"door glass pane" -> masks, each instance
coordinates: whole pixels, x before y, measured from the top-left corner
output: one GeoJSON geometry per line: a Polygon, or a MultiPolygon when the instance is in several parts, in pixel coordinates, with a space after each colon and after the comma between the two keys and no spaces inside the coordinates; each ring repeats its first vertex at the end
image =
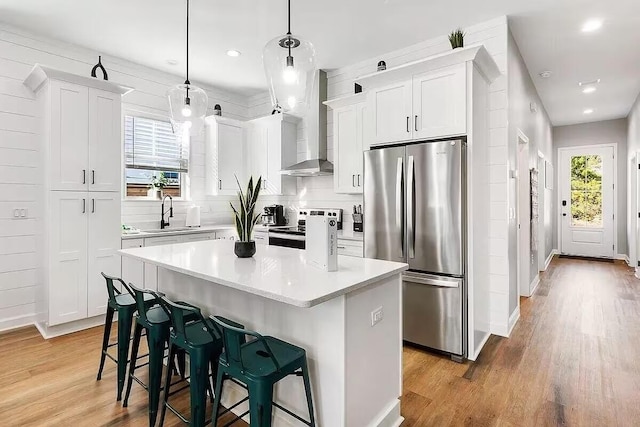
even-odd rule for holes
{"type": "Polygon", "coordinates": [[[602,157],[597,155],[571,156],[571,225],[575,227],[602,227],[602,157]]]}

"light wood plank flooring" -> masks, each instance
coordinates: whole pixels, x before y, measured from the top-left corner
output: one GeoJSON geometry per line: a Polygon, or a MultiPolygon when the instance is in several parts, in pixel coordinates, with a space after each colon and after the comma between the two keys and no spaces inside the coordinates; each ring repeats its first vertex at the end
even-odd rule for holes
{"type": "MultiPolygon", "coordinates": [[[[403,426],[640,426],[640,282],[622,262],[606,263],[556,258],[542,276],[539,288],[532,298],[522,299],[521,318],[509,339],[492,337],[476,363],[457,364],[445,358],[407,347],[404,353],[404,394],[402,398],[403,426]]],[[[146,393],[135,384],[128,409],[115,402],[115,364],[107,362],[102,382],[95,381],[100,344],[101,327],[46,341],[32,328],[26,328],[0,335],[0,426],[147,426],[146,393]]],[[[181,426],[181,422],[168,412],[165,426],[181,426]]],[[[188,410],[187,393],[178,397],[180,408],[188,410]]]]}

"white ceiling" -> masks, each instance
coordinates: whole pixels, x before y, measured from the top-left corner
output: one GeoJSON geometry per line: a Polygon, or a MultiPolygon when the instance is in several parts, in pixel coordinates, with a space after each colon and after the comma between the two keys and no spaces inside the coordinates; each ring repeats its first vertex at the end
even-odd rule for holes
{"type": "MultiPolygon", "coordinates": [[[[487,1],[461,0],[456,3],[444,0],[292,0],[292,31],[315,43],[319,67],[326,69],[341,67],[446,33],[459,26],[463,27],[503,15],[511,15],[514,35],[554,125],[626,116],[639,91],[640,61],[640,33],[633,27],[632,20],[640,15],[640,2],[629,0],[491,0],[487,1]],[[593,16],[605,19],[603,29],[586,37],[580,32],[581,22],[593,16]],[[599,90],[588,98],[577,89],[577,81],[602,78],[599,90]],[[544,82],[536,74],[545,68],[554,71],[553,77],[544,82]],[[588,106],[596,110],[586,118],[581,111],[588,106]]],[[[0,0],[0,19],[8,24],[176,74],[184,73],[184,0],[0,0]],[[178,65],[168,65],[167,59],[178,60],[178,65]]],[[[191,0],[192,18],[191,79],[227,88],[249,95],[264,91],[266,87],[261,60],[262,48],[267,41],[286,32],[286,0],[191,0]],[[225,54],[229,48],[243,52],[239,58],[230,58],[225,54]]]]}

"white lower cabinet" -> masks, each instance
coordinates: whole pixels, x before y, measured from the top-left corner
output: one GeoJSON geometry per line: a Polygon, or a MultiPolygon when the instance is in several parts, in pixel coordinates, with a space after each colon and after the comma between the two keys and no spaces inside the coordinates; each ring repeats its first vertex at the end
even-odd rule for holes
{"type": "Polygon", "coordinates": [[[253,239],[256,243],[258,245],[267,245],[269,244],[268,237],[268,232],[266,231],[254,231],[253,234],[253,239]]]}
{"type": "MultiPolygon", "coordinates": [[[[139,287],[144,287],[144,263],[129,257],[121,257],[121,278],[127,283],[132,283],[139,287]]],[[[121,243],[122,249],[127,249],[140,247],[144,247],[144,239],[141,238],[137,239],[123,239],[121,243]]]]}
{"type": "Polygon", "coordinates": [[[49,326],[57,325],[105,313],[107,299],[106,286],[100,272],[116,276],[121,273],[120,258],[116,253],[120,245],[120,193],[52,191],[49,193],[49,251],[48,274],[46,278],[48,290],[48,314],[47,319],[49,326]]]}
{"type": "Polygon", "coordinates": [[[363,257],[363,243],[362,241],[343,239],[338,239],[337,245],[338,255],[343,255],[357,257],[363,257]]]}

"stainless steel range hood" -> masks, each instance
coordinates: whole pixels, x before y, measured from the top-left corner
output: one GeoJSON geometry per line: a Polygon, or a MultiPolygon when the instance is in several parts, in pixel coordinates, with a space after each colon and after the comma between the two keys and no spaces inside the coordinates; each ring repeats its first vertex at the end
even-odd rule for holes
{"type": "Polygon", "coordinates": [[[313,96],[311,100],[309,110],[305,117],[303,118],[307,132],[307,144],[306,151],[309,157],[308,159],[285,168],[280,173],[284,175],[306,177],[311,176],[332,175],[334,170],[332,163],[327,160],[327,107],[323,103],[327,98],[327,79],[326,72],[319,70],[313,96]]]}

